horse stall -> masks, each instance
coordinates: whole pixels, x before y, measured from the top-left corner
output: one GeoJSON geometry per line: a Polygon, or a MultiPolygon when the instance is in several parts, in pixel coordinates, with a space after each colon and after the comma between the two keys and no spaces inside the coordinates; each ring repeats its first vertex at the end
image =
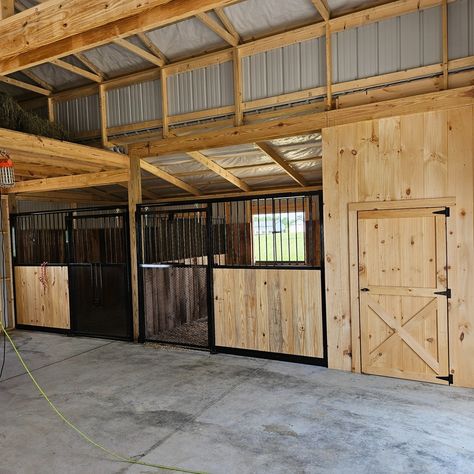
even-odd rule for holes
{"type": "Polygon", "coordinates": [[[22,328],[31,328],[63,332],[72,334],[130,340],[132,336],[129,265],[128,214],[125,208],[90,209],[51,211],[15,214],[11,216],[11,225],[16,304],[16,326],[22,328]]]}
{"type": "Polygon", "coordinates": [[[139,257],[141,296],[141,340],[208,348],[213,351],[278,358],[327,365],[324,307],[324,267],[322,259],[322,197],[320,192],[305,194],[237,198],[194,203],[144,205],[139,208],[139,257]]]}

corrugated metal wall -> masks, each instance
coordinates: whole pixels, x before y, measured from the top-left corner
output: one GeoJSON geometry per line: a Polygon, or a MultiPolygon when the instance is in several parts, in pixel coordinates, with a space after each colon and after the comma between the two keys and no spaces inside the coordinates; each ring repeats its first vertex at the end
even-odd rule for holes
{"type": "Polygon", "coordinates": [[[324,85],[326,81],[325,38],[319,38],[275,49],[243,58],[242,70],[243,74],[243,93],[244,101],[249,101],[299,91],[324,85]]]}
{"type": "Polygon", "coordinates": [[[337,83],[377,75],[438,63],[442,61],[442,40],[441,7],[436,7],[356,28],[332,34],[333,74],[333,81],[337,83]]]}
{"type": "Polygon", "coordinates": [[[162,107],[161,80],[157,79],[156,80],[143,82],[120,88],[107,90],[107,119],[108,127],[112,127],[153,120],[162,119],[162,107]]]}
{"type": "Polygon", "coordinates": [[[72,133],[78,133],[82,132],[95,131],[100,129],[100,120],[99,99],[98,94],[88,96],[75,98],[67,101],[56,102],[55,107],[55,111],[56,121],[62,125],[68,131],[72,133]]]}
{"type": "Polygon", "coordinates": [[[176,115],[213,108],[233,105],[234,101],[233,74],[233,61],[227,61],[227,62],[174,75],[168,77],[169,115],[176,115]]]}
{"type": "Polygon", "coordinates": [[[448,4],[448,37],[449,59],[455,59],[474,55],[474,0],[458,0],[455,2],[448,4]]]}

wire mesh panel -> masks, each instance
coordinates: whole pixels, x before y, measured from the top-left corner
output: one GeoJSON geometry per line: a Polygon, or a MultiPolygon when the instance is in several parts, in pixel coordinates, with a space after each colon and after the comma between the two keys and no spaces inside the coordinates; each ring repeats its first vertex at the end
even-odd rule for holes
{"type": "Polygon", "coordinates": [[[214,266],[275,267],[321,267],[321,235],[319,194],[318,195],[276,197],[252,199],[214,203],[212,209],[212,226],[213,234],[212,249],[214,266]]]}
{"type": "Polygon", "coordinates": [[[206,207],[187,209],[182,206],[141,208],[140,224],[141,238],[141,273],[142,283],[145,339],[149,340],[208,348],[208,238],[207,211],[206,207]]]}
{"type": "Polygon", "coordinates": [[[44,263],[51,265],[62,265],[67,263],[67,212],[44,212],[44,213],[17,215],[12,216],[12,242],[14,261],[14,265],[40,265],[44,263]]]}

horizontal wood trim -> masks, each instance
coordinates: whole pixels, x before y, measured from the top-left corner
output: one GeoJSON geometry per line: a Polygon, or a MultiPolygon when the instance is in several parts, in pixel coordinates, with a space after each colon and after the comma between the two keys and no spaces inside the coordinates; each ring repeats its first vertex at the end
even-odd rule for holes
{"type": "Polygon", "coordinates": [[[143,122],[138,122],[136,123],[117,126],[107,128],[107,134],[112,135],[141,130],[146,129],[157,128],[162,126],[162,122],[161,118],[156,120],[152,120],[143,122]]]}
{"type": "Polygon", "coordinates": [[[349,203],[348,206],[349,211],[353,212],[362,211],[407,209],[416,208],[441,208],[455,206],[456,204],[456,197],[443,197],[441,198],[413,199],[407,199],[396,201],[381,201],[361,202],[349,203]]]}
{"type": "Polygon", "coordinates": [[[445,207],[440,207],[436,208],[431,207],[427,208],[421,208],[399,209],[375,210],[362,211],[358,213],[358,219],[382,219],[422,217],[434,217],[433,213],[439,211],[444,211],[445,207]]]}
{"type": "Polygon", "coordinates": [[[61,190],[72,189],[77,189],[114,184],[128,181],[129,175],[128,170],[115,170],[96,173],[89,173],[85,174],[41,179],[24,181],[17,182],[14,187],[8,190],[9,194],[33,192],[41,192],[61,190]]]}
{"type": "Polygon", "coordinates": [[[46,89],[42,87],[37,86],[12,78],[4,76],[0,76],[0,82],[2,82],[14,86],[40,94],[46,96],[51,96],[51,89],[46,89]]]}
{"type": "Polygon", "coordinates": [[[205,118],[209,118],[222,115],[227,115],[232,114],[235,110],[235,105],[230,105],[232,106],[227,106],[214,108],[193,112],[176,115],[169,115],[169,123],[171,124],[202,119],[205,118]]]}
{"type": "Polygon", "coordinates": [[[209,66],[215,64],[219,64],[233,60],[233,49],[227,49],[225,50],[207,54],[193,58],[180,61],[166,65],[163,69],[168,76],[185,72],[191,70],[209,66]]]}
{"type": "Polygon", "coordinates": [[[474,86],[467,87],[426,94],[413,97],[389,100],[381,102],[310,114],[305,115],[304,120],[299,117],[293,117],[276,121],[239,126],[221,130],[217,135],[214,131],[182,137],[170,137],[159,141],[131,144],[129,149],[141,157],[154,156],[178,152],[198,151],[211,148],[256,142],[319,131],[323,128],[373,119],[413,113],[413,109],[419,112],[446,109],[472,104],[474,96],[474,86]]]}
{"type": "Polygon", "coordinates": [[[369,294],[374,295],[399,296],[427,297],[432,298],[441,297],[445,298],[445,296],[435,295],[435,292],[444,291],[444,288],[425,288],[403,287],[379,286],[372,286],[368,285],[369,294]]]}

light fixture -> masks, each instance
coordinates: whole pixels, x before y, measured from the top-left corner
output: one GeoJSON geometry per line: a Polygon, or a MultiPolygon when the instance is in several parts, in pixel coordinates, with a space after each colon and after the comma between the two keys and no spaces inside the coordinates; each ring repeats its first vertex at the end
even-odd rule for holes
{"type": "Polygon", "coordinates": [[[10,156],[6,150],[0,150],[0,188],[10,188],[15,185],[14,166],[13,162],[10,156]]]}

